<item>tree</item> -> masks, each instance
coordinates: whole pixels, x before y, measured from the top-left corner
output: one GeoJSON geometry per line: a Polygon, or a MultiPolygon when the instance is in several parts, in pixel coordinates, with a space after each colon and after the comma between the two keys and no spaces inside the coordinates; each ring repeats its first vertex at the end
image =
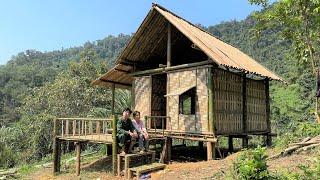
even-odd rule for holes
{"type": "MultiPolygon", "coordinates": [[[[316,77],[320,69],[316,68],[320,65],[320,59],[319,61],[320,53],[320,0],[281,0],[277,2],[272,4],[267,0],[249,0],[250,3],[262,6],[264,9],[262,13],[255,13],[254,16],[258,22],[255,29],[258,36],[262,31],[267,29],[274,28],[280,29],[280,34],[282,37],[291,41],[294,53],[298,60],[298,64],[310,69],[315,77],[316,77]]],[[[320,119],[318,115],[319,109],[317,106],[318,102],[318,98],[316,101],[316,109],[315,114],[318,121],[320,124],[320,119]]]]}

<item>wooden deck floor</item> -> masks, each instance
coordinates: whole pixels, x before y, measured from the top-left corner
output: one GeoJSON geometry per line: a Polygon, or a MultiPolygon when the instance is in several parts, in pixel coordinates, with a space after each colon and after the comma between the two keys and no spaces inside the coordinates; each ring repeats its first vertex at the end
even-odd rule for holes
{"type": "Polygon", "coordinates": [[[74,135],[76,136],[70,135],[58,136],[59,139],[69,141],[81,141],[88,142],[99,143],[108,144],[112,144],[112,134],[95,134],[91,135],[85,135],[87,136],[81,135],[74,135]]]}

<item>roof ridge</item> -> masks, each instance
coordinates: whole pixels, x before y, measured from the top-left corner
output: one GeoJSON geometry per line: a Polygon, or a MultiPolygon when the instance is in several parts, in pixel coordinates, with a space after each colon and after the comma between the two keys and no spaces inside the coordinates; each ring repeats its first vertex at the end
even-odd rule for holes
{"type": "MultiPolygon", "coordinates": [[[[195,25],[189,21],[167,9],[160,5],[156,3],[152,3],[152,8],[157,7],[164,11],[165,11],[182,20],[194,27],[198,29],[212,37],[215,38],[220,41],[225,45],[233,48],[239,52],[243,53],[243,54],[253,60],[264,68],[269,72],[275,75],[280,79],[282,79],[282,81],[284,81],[283,78],[276,74],[268,68],[263,65],[255,60],[251,57],[245,53],[242,52],[241,50],[234,46],[228,43],[217,37],[205,30],[195,25]]],[[[220,52],[222,52],[221,50],[217,48],[220,52]]],[[[224,51],[223,54],[225,54],[224,51]]],[[[208,48],[210,49],[209,46],[208,48]]],[[[233,59],[232,61],[234,62],[233,59]]],[[[245,70],[244,68],[243,70],[245,70]]]]}
{"type": "Polygon", "coordinates": [[[180,16],[171,11],[156,3],[152,3],[152,7],[156,7],[155,6],[175,16],[178,18],[182,19],[183,20],[194,27],[195,27],[200,30],[213,37],[232,47],[236,49],[238,49],[238,48],[232,45],[231,45],[218,37],[217,37],[206,30],[203,29],[195,25],[191,22],[180,16]]]}

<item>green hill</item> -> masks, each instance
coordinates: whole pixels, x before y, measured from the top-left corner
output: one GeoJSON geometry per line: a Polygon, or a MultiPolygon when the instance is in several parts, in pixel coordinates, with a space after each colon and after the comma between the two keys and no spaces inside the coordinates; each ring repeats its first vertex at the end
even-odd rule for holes
{"type": "MultiPolygon", "coordinates": [[[[0,151],[0,167],[9,167],[14,165],[39,159],[51,152],[51,128],[50,119],[52,115],[85,115],[89,114],[97,116],[107,114],[110,101],[107,97],[108,90],[91,87],[90,81],[106,71],[114,64],[115,60],[132,35],[121,35],[115,36],[109,36],[101,40],[86,43],[82,46],[47,52],[41,52],[34,50],[28,50],[13,56],[7,64],[0,67],[0,151]]],[[[240,49],[288,81],[288,86],[276,82],[271,84],[271,103],[273,130],[278,133],[294,131],[299,122],[305,122],[313,120],[311,110],[313,106],[314,88],[315,82],[310,72],[299,67],[291,55],[290,42],[279,39],[275,31],[265,31],[260,38],[256,39],[252,30],[255,22],[250,16],[244,20],[227,22],[203,28],[222,40],[240,49]]],[[[126,104],[126,96],[119,96],[121,102],[126,104]]]]}

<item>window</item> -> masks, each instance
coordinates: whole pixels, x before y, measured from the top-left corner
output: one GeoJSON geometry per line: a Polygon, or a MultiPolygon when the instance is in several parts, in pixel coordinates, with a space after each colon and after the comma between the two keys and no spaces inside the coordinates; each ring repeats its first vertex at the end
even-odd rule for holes
{"type": "Polygon", "coordinates": [[[180,114],[191,115],[195,114],[195,104],[196,92],[196,88],[194,87],[185,92],[179,96],[179,112],[180,114]]]}

